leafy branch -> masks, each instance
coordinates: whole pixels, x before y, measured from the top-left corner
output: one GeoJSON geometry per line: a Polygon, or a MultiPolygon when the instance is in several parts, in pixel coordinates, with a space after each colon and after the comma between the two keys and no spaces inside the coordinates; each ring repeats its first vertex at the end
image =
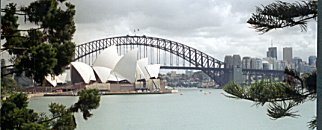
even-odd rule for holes
{"type": "Polygon", "coordinates": [[[294,113],[296,113],[299,111],[292,111],[292,109],[293,107],[298,105],[298,103],[292,101],[290,102],[283,101],[279,103],[277,102],[273,102],[270,104],[269,104],[267,112],[268,112],[267,115],[271,117],[271,118],[275,120],[280,118],[289,116],[290,117],[296,117],[300,115],[294,113]]]}
{"type": "Polygon", "coordinates": [[[7,98],[9,99],[3,101],[3,105],[1,108],[1,128],[4,129],[60,129],[58,130],[65,129],[70,130],[76,128],[76,123],[74,115],[75,111],[74,110],[80,109],[83,114],[84,119],[87,120],[91,115],[90,110],[98,108],[100,100],[100,96],[98,90],[92,89],[87,90],[83,90],[79,92],[79,98],[78,102],[73,105],[69,108],[61,104],[55,103],[51,103],[49,106],[49,110],[51,114],[50,116],[45,115],[47,114],[34,112],[34,110],[27,108],[28,104],[27,100],[27,95],[22,93],[14,94],[7,98]]]}
{"type": "Polygon", "coordinates": [[[316,80],[314,83],[314,79],[316,79],[316,72],[310,73],[312,74],[307,74],[300,76],[292,69],[286,69],[285,72],[286,76],[286,80],[283,82],[267,82],[263,81],[254,83],[250,86],[245,86],[243,87],[238,84],[231,82],[224,86],[224,91],[229,94],[223,94],[229,98],[242,99],[253,101],[257,105],[263,105],[269,102],[267,113],[272,119],[276,119],[286,117],[295,117],[299,116],[296,111],[291,111],[294,107],[308,100],[314,99],[316,92],[316,80]]]}
{"type": "Polygon", "coordinates": [[[273,29],[289,27],[292,27],[298,25],[300,26],[302,31],[306,31],[307,25],[308,20],[315,19],[316,19],[317,15],[317,2],[315,1],[311,1],[307,2],[305,1],[293,3],[289,3],[280,1],[276,1],[276,2],[270,4],[266,6],[258,7],[256,7],[256,13],[253,13],[251,17],[247,22],[247,23],[251,24],[251,26],[259,32],[265,33],[273,29]]]}
{"type": "Polygon", "coordinates": [[[27,75],[33,75],[34,80],[40,85],[42,85],[45,76],[54,74],[58,75],[64,72],[65,68],[72,60],[75,50],[75,45],[72,41],[73,34],[76,30],[74,19],[75,13],[76,13],[75,6],[66,0],[36,0],[28,5],[17,8],[15,3],[10,3],[1,10],[2,14],[1,19],[1,39],[5,41],[2,47],[11,54],[15,56],[12,61],[15,69],[18,75],[24,70],[28,70],[27,75]],[[24,15],[24,20],[36,25],[38,27],[25,29],[20,29],[19,18],[20,15],[24,15]],[[15,48],[25,48],[24,52],[18,49],[15,48]],[[32,57],[25,57],[29,54],[32,54],[32,57]]]}

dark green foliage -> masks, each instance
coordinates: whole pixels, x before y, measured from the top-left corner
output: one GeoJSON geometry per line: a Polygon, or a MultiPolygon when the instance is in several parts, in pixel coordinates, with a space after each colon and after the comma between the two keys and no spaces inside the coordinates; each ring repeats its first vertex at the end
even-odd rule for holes
{"type": "Polygon", "coordinates": [[[95,109],[99,107],[100,98],[99,93],[96,89],[92,89],[88,90],[84,90],[80,92],[79,93],[80,98],[79,98],[78,102],[71,106],[70,110],[74,112],[78,112],[79,110],[83,113],[83,117],[85,120],[89,119],[87,118],[92,116],[92,113],[91,115],[90,110],[95,109]]]}
{"type": "Polygon", "coordinates": [[[312,129],[316,128],[317,124],[317,118],[315,116],[309,123],[309,128],[312,129]]]}
{"type": "Polygon", "coordinates": [[[18,87],[16,81],[11,77],[13,76],[10,75],[2,77],[1,82],[1,92],[2,96],[4,94],[9,94],[17,90],[18,89],[20,88],[18,87]]]}
{"type": "Polygon", "coordinates": [[[5,39],[7,43],[3,44],[3,47],[7,49],[10,54],[15,53],[15,50],[13,50],[14,47],[19,46],[21,45],[24,40],[23,36],[22,38],[20,32],[18,29],[19,26],[18,21],[18,16],[15,15],[16,11],[17,11],[16,6],[16,4],[11,3],[5,6],[3,13],[4,11],[4,15],[2,16],[1,17],[1,24],[2,24],[1,28],[2,30],[1,35],[1,39],[5,39]]]}
{"type": "Polygon", "coordinates": [[[44,126],[44,125],[32,122],[28,123],[24,123],[21,128],[21,130],[44,130],[49,129],[44,126]]]}
{"type": "Polygon", "coordinates": [[[37,128],[45,128],[47,127],[47,123],[42,123],[37,125],[29,124],[39,121],[39,119],[44,119],[43,115],[35,112],[31,109],[27,109],[28,102],[27,101],[27,97],[25,94],[19,93],[20,94],[15,94],[11,95],[8,99],[4,100],[1,109],[1,128],[6,130],[7,128],[8,130],[15,129],[28,129],[32,127],[37,128]]]}
{"type": "Polygon", "coordinates": [[[315,72],[317,71],[313,72],[310,74],[306,74],[302,76],[307,80],[305,80],[304,85],[305,85],[307,90],[312,93],[316,93],[317,81],[317,72],[315,72]]]}
{"type": "MultiPolygon", "coordinates": [[[[243,87],[233,82],[229,83],[223,87],[224,91],[231,95],[224,95],[231,98],[244,99],[252,101],[257,105],[263,105],[269,102],[267,113],[268,117],[269,116],[273,119],[278,119],[284,117],[295,117],[299,116],[296,111],[291,111],[294,107],[303,103],[308,100],[315,99],[316,93],[316,83],[312,83],[312,81],[316,80],[316,71],[311,74],[305,74],[301,76],[298,76],[295,71],[290,69],[285,69],[286,78],[285,82],[266,82],[262,81],[258,83],[255,83],[250,86],[245,86],[243,87]]],[[[313,126],[315,124],[309,124],[313,126]]]]}
{"type": "Polygon", "coordinates": [[[56,55],[57,63],[53,69],[54,74],[58,75],[59,74],[65,71],[65,66],[72,62],[73,57],[75,50],[75,44],[71,42],[67,42],[63,44],[53,44],[53,45],[56,50],[56,55]],[[67,57],[68,56],[70,57],[67,57]]]}
{"type": "Polygon", "coordinates": [[[22,93],[15,94],[11,95],[8,99],[4,100],[1,109],[1,129],[7,130],[11,130],[15,129],[20,130],[44,130],[48,129],[63,130],[72,130],[76,128],[76,123],[75,119],[74,114],[79,109],[83,112],[84,118],[87,120],[91,115],[90,110],[96,109],[99,105],[100,100],[100,96],[97,90],[82,90],[78,102],[73,105],[69,108],[63,105],[55,103],[51,103],[49,106],[49,112],[52,113],[48,116],[43,113],[38,113],[31,109],[26,108],[28,104],[27,99],[27,95],[22,93]]]}
{"type": "Polygon", "coordinates": [[[288,102],[284,101],[280,101],[282,102],[273,102],[270,104],[269,104],[267,112],[268,112],[267,115],[269,116],[273,119],[278,119],[280,118],[289,116],[290,117],[296,117],[300,115],[294,113],[297,113],[297,111],[292,111],[292,109],[293,107],[298,105],[299,104],[293,101],[288,102]]]}
{"type": "Polygon", "coordinates": [[[76,29],[74,20],[75,10],[75,6],[72,4],[63,0],[58,1],[56,0],[36,0],[29,5],[18,9],[16,8],[16,4],[10,3],[3,9],[4,15],[2,15],[2,37],[0,38],[7,40],[4,44],[4,49],[9,51],[10,54],[14,54],[16,56],[13,60],[17,75],[23,72],[26,72],[27,76],[32,76],[36,82],[41,84],[45,76],[52,74],[58,75],[62,73],[67,65],[72,61],[75,50],[75,45],[71,40],[76,29]],[[32,28],[25,30],[19,30],[18,18],[24,18],[26,22],[34,23],[39,28],[32,28]],[[22,14],[25,17],[17,17],[22,14]]]}
{"type": "MultiPolygon", "coordinates": [[[[7,68],[2,68],[1,71],[1,92],[2,96],[6,94],[9,94],[13,92],[18,89],[19,89],[17,85],[15,80],[12,77],[12,75],[4,75],[8,73],[8,72],[7,68]]],[[[3,58],[1,61],[1,66],[5,66],[5,61],[3,58]]]]}
{"type": "Polygon", "coordinates": [[[269,102],[269,103],[277,101],[292,100],[293,100],[298,103],[300,103],[304,101],[308,96],[307,94],[304,94],[295,87],[292,86],[286,83],[278,82],[270,82],[260,81],[262,82],[255,83],[250,86],[247,86],[243,87],[233,82],[229,83],[223,87],[224,91],[232,95],[226,95],[227,97],[241,99],[245,99],[253,101],[257,104],[259,104],[264,105],[264,104],[269,102]]]}
{"type": "MultiPolygon", "coordinates": [[[[306,31],[308,21],[317,18],[317,6],[318,2],[314,0],[305,1],[293,3],[289,3],[280,1],[277,1],[271,4],[264,6],[256,8],[256,12],[252,14],[251,18],[247,21],[256,31],[260,32],[265,33],[273,29],[291,27],[298,25],[302,28],[301,29],[306,31]]],[[[286,69],[285,72],[286,76],[285,83],[293,88],[295,88],[284,92],[287,93],[287,98],[285,98],[280,101],[273,101],[268,110],[268,115],[274,119],[283,117],[288,116],[295,117],[297,115],[290,111],[293,107],[308,100],[316,99],[317,79],[317,72],[310,73],[301,75],[295,71],[290,69],[286,69]]],[[[312,130],[316,127],[316,118],[309,122],[309,126],[312,130]]],[[[237,96],[241,94],[236,92],[237,96]]],[[[230,94],[234,95],[236,94],[231,93],[230,94]]]]}
{"type": "Polygon", "coordinates": [[[300,26],[302,30],[306,30],[307,22],[311,19],[315,19],[317,16],[317,2],[315,1],[311,1],[307,2],[305,1],[293,3],[289,3],[280,1],[277,1],[273,3],[265,6],[259,7],[256,8],[256,13],[253,13],[251,17],[247,22],[248,23],[252,25],[256,30],[256,31],[265,33],[273,29],[288,27],[290,27],[298,25],[300,26]]]}
{"type": "Polygon", "coordinates": [[[52,69],[57,63],[57,59],[55,58],[56,54],[56,50],[52,48],[52,45],[46,44],[39,44],[38,46],[34,46],[30,49],[31,50],[26,52],[26,55],[20,57],[16,59],[16,68],[21,71],[20,72],[24,71],[26,74],[26,76],[33,76],[34,80],[39,83],[43,81],[46,75],[52,73],[52,69]],[[28,69],[23,69],[25,68],[30,68],[28,69]]]}
{"type": "Polygon", "coordinates": [[[76,123],[75,118],[72,112],[67,109],[66,110],[66,106],[59,104],[55,103],[51,103],[49,107],[50,107],[49,111],[52,113],[51,117],[53,120],[51,122],[52,129],[67,130],[71,130],[76,128],[76,123]]]}

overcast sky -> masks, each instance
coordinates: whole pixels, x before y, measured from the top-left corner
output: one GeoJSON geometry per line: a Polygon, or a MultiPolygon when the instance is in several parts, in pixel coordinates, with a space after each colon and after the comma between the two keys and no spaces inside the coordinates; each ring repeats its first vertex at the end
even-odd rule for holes
{"type": "MultiPolygon", "coordinates": [[[[307,32],[302,32],[299,27],[288,28],[275,30],[261,35],[253,29],[246,22],[255,10],[255,6],[266,5],[275,1],[273,0],[89,0],[71,0],[76,6],[76,32],[74,36],[74,40],[76,44],[80,44],[99,39],[116,36],[134,35],[133,29],[140,29],[135,35],[143,35],[168,39],[188,45],[208,54],[218,59],[223,61],[225,55],[239,54],[243,57],[248,56],[261,58],[266,57],[266,52],[271,43],[278,48],[278,59],[282,60],[282,47],[293,47],[293,56],[300,57],[307,62],[307,57],[311,55],[316,55],[316,20],[309,23],[307,32]]],[[[286,0],[285,1],[293,2],[296,0],[286,0]]]]}

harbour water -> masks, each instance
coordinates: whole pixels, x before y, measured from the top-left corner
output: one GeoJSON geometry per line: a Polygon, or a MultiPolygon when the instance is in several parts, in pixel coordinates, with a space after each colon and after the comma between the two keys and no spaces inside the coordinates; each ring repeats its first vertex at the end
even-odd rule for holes
{"type": "MultiPolygon", "coordinates": [[[[223,95],[222,96],[223,90],[219,89],[193,89],[189,90],[179,90],[179,93],[174,94],[146,95],[107,95],[101,97],[100,107],[96,110],[92,111],[94,115],[86,121],[83,119],[80,113],[76,115],[77,124],[77,130],[308,130],[307,122],[310,121],[316,112],[316,105],[315,101],[309,101],[295,108],[294,111],[299,111],[300,117],[294,118],[286,118],[275,120],[271,120],[266,114],[266,106],[254,106],[254,103],[244,100],[229,99],[223,95]]],[[[48,105],[52,102],[58,102],[69,106],[77,101],[77,97],[72,97],[35,97],[30,100],[29,107],[41,112],[48,112],[48,105]]]]}

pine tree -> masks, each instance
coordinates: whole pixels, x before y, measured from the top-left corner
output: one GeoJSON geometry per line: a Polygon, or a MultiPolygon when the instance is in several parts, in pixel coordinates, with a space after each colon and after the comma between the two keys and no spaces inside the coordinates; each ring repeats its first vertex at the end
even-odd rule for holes
{"type": "Polygon", "coordinates": [[[41,84],[46,76],[50,74],[53,75],[57,75],[63,72],[66,66],[72,61],[75,50],[75,45],[72,41],[72,38],[75,31],[75,24],[74,20],[75,12],[75,6],[65,0],[38,0],[31,3],[27,6],[23,6],[18,9],[16,3],[10,3],[1,10],[4,13],[1,17],[2,29],[1,39],[4,39],[3,50],[7,51],[14,56],[13,62],[16,74],[20,74],[25,71],[26,76],[32,76],[35,81],[41,84]],[[20,29],[18,21],[20,19],[24,19],[25,23],[33,23],[34,27],[25,30],[20,29]]]}
{"type": "MultiPolygon", "coordinates": [[[[239,99],[244,99],[249,100],[254,102],[258,105],[263,105],[268,103],[267,115],[271,117],[271,119],[277,119],[285,117],[298,117],[297,111],[293,111],[293,108],[307,101],[316,99],[317,87],[317,72],[314,72],[301,75],[294,70],[287,68],[286,67],[285,72],[286,76],[284,82],[263,82],[255,83],[250,86],[242,87],[236,83],[232,82],[224,86],[224,91],[228,93],[227,97],[239,99]]],[[[277,1],[268,5],[260,7],[256,7],[256,12],[252,14],[251,18],[247,22],[257,31],[263,34],[274,29],[285,28],[287,27],[300,26],[302,31],[306,31],[307,27],[307,22],[310,20],[317,20],[317,1],[305,1],[293,3],[284,2],[280,1],[277,1]]],[[[316,117],[313,120],[309,122],[309,127],[313,129],[316,128],[316,117]]]]}
{"type": "Polygon", "coordinates": [[[1,129],[8,130],[48,130],[52,129],[57,130],[71,130],[75,129],[77,125],[75,120],[74,113],[76,113],[80,110],[83,114],[83,118],[86,120],[93,115],[90,111],[99,107],[100,97],[98,90],[92,89],[87,90],[83,90],[79,92],[79,100],[68,108],[62,104],[54,103],[49,104],[49,110],[50,114],[48,115],[44,113],[38,113],[33,110],[28,108],[28,102],[27,95],[23,93],[17,93],[12,95],[5,100],[1,101],[3,102],[1,109],[1,129]]]}

